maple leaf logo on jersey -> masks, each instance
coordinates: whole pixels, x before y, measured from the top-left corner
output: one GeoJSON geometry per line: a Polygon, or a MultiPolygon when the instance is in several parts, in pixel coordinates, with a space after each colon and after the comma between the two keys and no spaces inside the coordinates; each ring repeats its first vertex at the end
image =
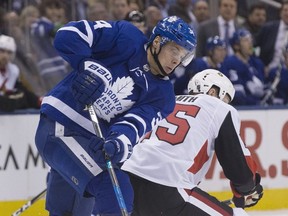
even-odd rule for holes
{"type": "Polygon", "coordinates": [[[96,109],[97,116],[109,122],[113,118],[118,114],[122,113],[126,111],[131,108],[135,102],[127,98],[134,93],[132,93],[132,92],[134,88],[134,84],[135,84],[132,78],[130,77],[124,77],[120,78],[118,77],[114,83],[110,86],[106,88],[105,92],[103,92],[101,96],[94,104],[94,106],[96,109]]]}
{"type": "Polygon", "coordinates": [[[120,78],[118,77],[114,84],[112,86],[112,91],[116,92],[118,96],[118,99],[122,101],[122,103],[123,107],[127,108],[128,106],[128,110],[133,104],[135,103],[128,99],[124,99],[128,96],[132,95],[133,85],[134,87],[134,82],[131,77],[124,77],[120,78]],[[131,104],[132,102],[132,105],[131,104]]]}

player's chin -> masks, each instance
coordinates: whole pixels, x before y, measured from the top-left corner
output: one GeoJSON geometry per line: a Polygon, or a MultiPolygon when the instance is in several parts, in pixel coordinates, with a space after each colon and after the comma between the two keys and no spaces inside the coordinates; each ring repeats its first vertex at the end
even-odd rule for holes
{"type": "Polygon", "coordinates": [[[166,67],[165,66],[164,70],[166,74],[170,75],[174,70],[174,68],[166,67]]]}

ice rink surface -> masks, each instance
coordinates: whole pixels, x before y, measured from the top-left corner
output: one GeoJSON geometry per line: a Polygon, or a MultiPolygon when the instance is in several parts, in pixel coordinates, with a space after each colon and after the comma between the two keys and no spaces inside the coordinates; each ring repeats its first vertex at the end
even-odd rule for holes
{"type": "Polygon", "coordinates": [[[251,216],[288,216],[288,209],[286,209],[284,210],[267,211],[248,211],[248,214],[251,216]]]}

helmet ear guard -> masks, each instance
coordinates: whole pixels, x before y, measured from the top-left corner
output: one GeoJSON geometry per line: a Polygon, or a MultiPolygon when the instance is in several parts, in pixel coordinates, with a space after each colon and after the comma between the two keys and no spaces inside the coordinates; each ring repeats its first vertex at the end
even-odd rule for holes
{"type": "Polygon", "coordinates": [[[219,92],[218,96],[220,100],[223,100],[226,94],[228,94],[232,102],[235,94],[235,90],[232,83],[231,82],[224,74],[217,70],[211,69],[206,69],[194,75],[190,80],[188,84],[188,90],[189,94],[196,94],[200,93],[203,94],[207,94],[211,87],[215,86],[219,88],[219,92]]]}

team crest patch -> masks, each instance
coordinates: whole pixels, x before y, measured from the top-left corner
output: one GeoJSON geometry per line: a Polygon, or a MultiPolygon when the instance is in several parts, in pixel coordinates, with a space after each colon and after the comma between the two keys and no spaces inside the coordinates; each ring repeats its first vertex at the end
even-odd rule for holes
{"type": "Polygon", "coordinates": [[[99,99],[96,100],[94,104],[93,104],[96,109],[97,116],[109,122],[113,118],[118,114],[122,113],[126,111],[132,107],[135,102],[127,98],[134,93],[132,93],[132,92],[134,88],[134,84],[135,84],[132,78],[130,77],[124,77],[120,78],[118,77],[114,83],[106,88],[99,99]]]}

